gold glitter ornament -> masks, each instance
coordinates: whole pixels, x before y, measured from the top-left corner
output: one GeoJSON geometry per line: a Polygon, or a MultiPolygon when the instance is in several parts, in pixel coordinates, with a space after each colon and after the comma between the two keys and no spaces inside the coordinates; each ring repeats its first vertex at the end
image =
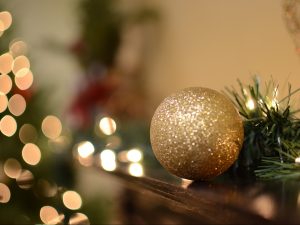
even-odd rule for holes
{"type": "Polygon", "coordinates": [[[234,162],[237,158],[243,143],[244,133],[242,120],[233,104],[228,98],[216,91],[211,89],[198,87],[191,87],[178,92],[164,99],[157,109],[151,121],[150,137],[153,150],[156,157],[163,167],[173,174],[182,178],[194,180],[206,180],[219,175],[227,170],[234,162]]]}

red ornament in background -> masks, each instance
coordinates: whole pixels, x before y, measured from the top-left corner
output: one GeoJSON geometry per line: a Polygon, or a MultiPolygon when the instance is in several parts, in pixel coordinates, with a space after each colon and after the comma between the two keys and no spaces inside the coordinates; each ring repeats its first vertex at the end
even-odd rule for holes
{"type": "Polygon", "coordinates": [[[90,75],[84,78],[84,79],[80,84],[80,88],[77,95],[74,99],[73,103],[71,105],[70,109],[70,113],[74,120],[75,126],[81,129],[88,129],[92,124],[94,117],[93,113],[99,111],[103,111],[107,102],[112,95],[118,88],[120,84],[119,78],[115,73],[111,72],[107,72],[103,74],[98,74],[90,75]]]}

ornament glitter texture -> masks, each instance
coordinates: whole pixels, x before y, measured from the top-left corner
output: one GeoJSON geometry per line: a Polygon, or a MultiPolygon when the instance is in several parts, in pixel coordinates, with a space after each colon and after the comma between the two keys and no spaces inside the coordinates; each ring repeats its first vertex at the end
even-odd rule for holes
{"type": "Polygon", "coordinates": [[[193,87],[182,90],[166,98],[158,107],[151,121],[150,138],[153,150],[156,157],[163,167],[173,174],[179,177],[194,180],[206,180],[219,175],[227,170],[234,162],[237,158],[243,143],[244,133],[242,120],[232,102],[226,97],[218,92],[211,89],[198,87],[193,87]]]}

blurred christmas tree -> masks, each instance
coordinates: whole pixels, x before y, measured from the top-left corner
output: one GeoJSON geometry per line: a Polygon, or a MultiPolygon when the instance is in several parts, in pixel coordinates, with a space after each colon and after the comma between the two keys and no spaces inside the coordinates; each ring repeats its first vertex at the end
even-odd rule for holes
{"type": "Polygon", "coordinates": [[[46,224],[69,223],[74,220],[88,222],[87,217],[83,214],[73,212],[81,207],[82,199],[77,192],[70,190],[73,186],[74,181],[73,171],[68,155],[63,153],[67,145],[61,122],[56,116],[48,115],[49,110],[45,108],[46,95],[37,89],[33,84],[34,77],[30,67],[30,62],[26,55],[27,47],[22,40],[11,40],[12,33],[9,28],[12,23],[12,17],[10,13],[3,10],[0,14],[0,48],[1,52],[0,59],[0,224],[34,224],[42,222],[46,224]]]}
{"type": "Polygon", "coordinates": [[[151,153],[149,141],[149,111],[147,107],[147,97],[145,91],[145,69],[144,65],[153,32],[153,22],[157,21],[159,17],[157,11],[142,4],[134,4],[135,7],[129,7],[120,1],[114,0],[83,0],[81,4],[81,16],[82,20],[81,33],[79,40],[72,46],[72,50],[86,72],[82,79],[77,95],[70,109],[70,113],[77,143],[76,148],[79,162],[86,166],[93,164],[93,155],[100,153],[100,164],[103,169],[110,171],[116,169],[118,163],[127,166],[129,173],[135,176],[142,176],[144,172],[141,161],[144,157],[144,163],[159,165],[151,153]]]}

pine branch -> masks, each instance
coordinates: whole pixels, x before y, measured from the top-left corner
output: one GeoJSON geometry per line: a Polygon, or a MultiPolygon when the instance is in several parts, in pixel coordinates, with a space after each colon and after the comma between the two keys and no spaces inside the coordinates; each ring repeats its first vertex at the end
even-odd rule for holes
{"type": "Polygon", "coordinates": [[[240,115],[244,118],[244,127],[245,137],[243,147],[236,163],[238,167],[250,167],[255,168],[255,173],[258,178],[263,179],[281,179],[300,178],[300,168],[299,164],[295,163],[296,158],[300,157],[300,120],[294,116],[300,109],[291,109],[290,102],[291,98],[300,91],[300,88],[293,91],[290,84],[288,86],[288,94],[278,102],[277,97],[279,85],[275,85],[274,81],[269,81],[265,86],[266,90],[262,93],[258,76],[253,78],[253,85],[244,86],[240,80],[237,81],[240,89],[239,93],[233,88],[225,88],[226,91],[239,111],[240,115]]]}

